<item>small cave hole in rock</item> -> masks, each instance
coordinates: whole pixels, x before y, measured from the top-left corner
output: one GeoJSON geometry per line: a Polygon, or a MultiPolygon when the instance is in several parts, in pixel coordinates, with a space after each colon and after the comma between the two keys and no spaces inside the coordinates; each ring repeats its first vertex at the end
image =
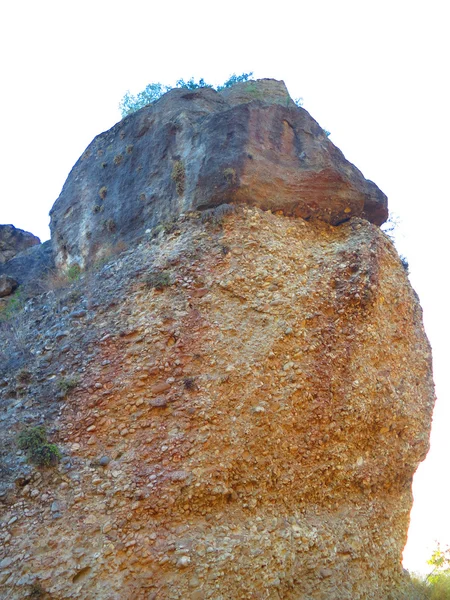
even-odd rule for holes
{"type": "Polygon", "coordinates": [[[76,572],[74,576],[72,578],[72,583],[76,583],[87,576],[91,570],[91,566],[87,566],[76,572]]]}

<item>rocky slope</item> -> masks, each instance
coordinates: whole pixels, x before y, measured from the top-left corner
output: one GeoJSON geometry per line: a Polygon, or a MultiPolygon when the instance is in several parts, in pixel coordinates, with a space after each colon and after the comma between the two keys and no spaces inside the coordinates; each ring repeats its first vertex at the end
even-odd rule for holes
{"type": "Polygon", "coordinates": [[[423,331],[420,308],[392,243],[373,225],[357,217],[337,227],[318,221],[307,222],[248,207],[224,217],[223,224],[203,223],[198,213],[184,218],[173,228],[114,258],[99,271],[89,272],[71,287],[28,302],[21,333],[26,357],[12,352],[1,394],[3,427],[4,468],[16,479],[15,491],[3,491],[1,586],[8,598],[22,598],[36,581],[54,598],[224,598],[360,599],[401,597],[392,591],[403,578],[400,564],[412,500],[411,477],[427,451],[433,398],[430,350],[423,331]],[[59,467],[37,471],[24,465],[21,477],[16,465],[24,460],[14,447],[13,436],[24,424],[45,422],[64,455],[59,467]],[[78,384],[64,396],[60,382],[70,378],[78,384]]]}

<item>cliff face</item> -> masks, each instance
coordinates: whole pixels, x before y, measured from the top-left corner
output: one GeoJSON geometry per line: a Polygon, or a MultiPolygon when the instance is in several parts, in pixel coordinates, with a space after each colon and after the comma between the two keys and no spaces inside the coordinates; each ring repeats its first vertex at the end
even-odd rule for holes
{"type": "MultiPolygon", "coordinates": [[[[408,526],[412,475],[427,451],[433,396],[429,349],[422,327],[420,309],[394,248],[377,227],[357,218],[336,228],[320,222],[309,223],[247,208],[227,218],[221,230],[196,218],[180,223],[177,230],[124,254],[101,271],[84,278],[55,305],[50,297],[29,307],[31,322],[40,323],[39,334],[28,333],[30,382],[18,384],[11,371],[1,398],[13,432],[23,420],[23,405],[31,421],[52,410],[53,436],[66,457],[59,469],[27,474],[3,517],[3,585],[29,584],[37,578],[55,598],[206,598],[210,597],[237,598],[388,598],[393,583],[401,578],[400,560],[408,526]],[[58,379],[79,377],[79,384],[66,398],[55,400],[58,379]],[[79,306],[70,299],[82,295],[79,306]]],[[[13,450],[8,467],[13,470],[17,456],[13,450]]],[[[21,598],[20,585],[9,597],[21,598]]]]}
{"type": "Polygon", "coordinates": [[[427,450],[434,398],[430,350],[422,325],[420,306],[393,245],[377,226],[359,215],[336,225],[327,216],[340,213],[340,199],[336,209],[329,204],[323,220],[276,213],[243,203],[187,212],[147,234],[140,242],[109,250],[117,252],[70,284],[29,300],[15,320],[3,322],[0,370],[0,469],[0,588],[5,597],[17,600],[38,589],[42,597],[110,600],[271,598],[318,600],[406,599],[401,561],[412,503],[411,479],[427,450]],[[15,443],[19,430],[45,423],[50,440],[59,446],[63,458],[57,466],[37,469],[29,465],[15,443]]]}
{"type": "Polygon", "coordinates": [[[114,246],[119,240],[127,242],[143,234],[145,230],[193,209],[203,210],[225,203],[242,203],[306,218],[317,217],[334,224],[347,220],[352,216],[362,216],[379,225],[387,219],[387,200],[383,193],[359,172],[328,139],[321,128],[307,112],[293,103],[283,83],[271,79],[239,84],[220,93],[208,88],[196,90],[174,89],[155,103],[124,119],[110,130],[95,138],[72,170],[51,212],[51,228],[56,262],[61,268],[76,263],[83,268],[99,261],[106,245],[114,246]]]}

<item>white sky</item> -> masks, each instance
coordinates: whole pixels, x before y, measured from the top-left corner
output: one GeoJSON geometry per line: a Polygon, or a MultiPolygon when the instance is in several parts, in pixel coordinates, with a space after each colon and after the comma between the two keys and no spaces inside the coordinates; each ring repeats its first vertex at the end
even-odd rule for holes
{"type": "Polygon", "coordinates": [[[138,1],[70,0],[5,0],[0,6],[0,46],[1,66],[0,223],[11,223],[48,240],[48,213],[73,165],[94,136],[107,129],[120,119],[118,103],[127,89],[137,92],[150,82],[174,84],[177,78],[201,77],[214,84],[222,83],[230,74],[253,71],[255,77],[271,77],[285,80],[292,97],[304,97],[304,106],[331,134],[331,139],[357,167],[389,196],[390,208],[401,220],[396,244],[410,262],[412,283],[421,298],[426,328],[433,347],[437,396],[431,452],[416,476],[414,486],[415,503],[404,565],[422,569],[437,539],[450,544],[450,521],[447,517],[450,408],[448,398],[447,367],[449,330],[447,315],[447,246],[450,196],[448,183],[450,118],[448,4],[443,0],[324,0],[261,2],[232,0],[216,3],[196,0],[163,2],[138,1]]]}

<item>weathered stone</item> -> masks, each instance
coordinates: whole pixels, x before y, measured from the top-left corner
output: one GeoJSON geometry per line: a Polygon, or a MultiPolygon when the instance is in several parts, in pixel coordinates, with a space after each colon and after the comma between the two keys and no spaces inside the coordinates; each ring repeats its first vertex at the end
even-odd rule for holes
{"type": "Polygon", "coordinates": [[[153,394],[159,394],[163,392],[168,391],[171,387],[172,386],[168,383],[164,382],[160,382],[160,383],[153,385],[152,385],[150,389],[153,394]]]}
{"type": "MultiPolygon", "coordinates": [[[[115,263],[108,280],[97,270],[80,283],[89,302],[89,326],[70,318],[52,294],[35,298],[20,316],[22,345],[34,351],[26,354],[26,367],[32,374],[33,408],[11,400],[11,383],[17,381],[19,365],[5,374],[8,386],[0,388],[2,466],[0,484],[11,500],[0,515],[9,536],[0,538],[0,561],[9,556],[28,558],[14,562],[14,579],[0,579],[0,596],[21,600],[29,591],[17,583],[25,577],[44,582],[49,595],[83,600],[149,597],[148,581],[160,598],[310,598],[337,600],[411,599],[402,589],[401,555],[409,520],[412,475],[427,451],[433,401],[430,349],[422,327],[421,311],[395,248],[379,228],[358,217],[335,227],[316,219],[306,222],[243,206],[225,217],[222,229],[192,218],[181,222],[176,236],[141,245],[115,263]],[[22,477],[31,492],[14,485],[20,466],[14,441],[20,421],[51,424],[68,459],[53,475],[46,469],[22,477]],[[174,284],[157,294],[140,285],[139,276],[150,265],[165,263],[170,256],[174,284]],[[83,383],[67,401],[54,402],[55,385],[62,374],[79,373],[83,383]],[[50,361],[37,354],[61,330],[72,351],[62,356],[54,349],[50,361]],[[126,357],[127,337],[142,338],[137,353],[126,357]],[[74,586],[74,559],[83,556],[74,586]],[[192,297],[192,289],[208,289],[204,298],[192,297]],[[36,325],[43,341],[36,346],[36,325]]],[[[0,328],[0,351],[10,355],[11,331],[0,328]]],[[[85,297],[71,311],[85,310],[85,297]]]]}
{"type": "Polygon", "coordinates": [[[375,184],[365,179],[357,168],[347,161],[308,112],[293,103],[283,82],[261,80],[239,84],[221,92],[206,88],[196,90],[174,89],[153,104],[125,118],[110,130],[96,137],[73,168],[51,212],[51,227],[56,263],[60,268],[76,263],[83,267],[114,251],[117,244],[133,240],[159,225],[162,231],[170,231],[169,221],[190,210],[210,210],[225,204],[247,204],[307,219],[318,218],[334,224],[342,222],[353,216],[361,216],[379,225],[387,219],[387,199],[375,184]]]}
{"type": "Polygon", "coordinates": [[[10,276],[4,275],[0,275],[0,298],[8,296],[12,294],[18,286],[18,282],[10,276]]]}
{"type": "Polygon", "coordinates": [[[8,261],[20,252],[40,243],[40,239],[30,233],[17,228],[12,225],[0,225],[0,264],[4,263],[8,261]]]}
{"type": "Polygon", "coordinates": [[[0,264],[0,274],[11,276],[22,286],[26,295],[33,295],[48,291],[47,277],[54,267],[53,254],[51,242],[47,241],[42,244],[36,244],[18,253],[6,262],[0,264]]]}

